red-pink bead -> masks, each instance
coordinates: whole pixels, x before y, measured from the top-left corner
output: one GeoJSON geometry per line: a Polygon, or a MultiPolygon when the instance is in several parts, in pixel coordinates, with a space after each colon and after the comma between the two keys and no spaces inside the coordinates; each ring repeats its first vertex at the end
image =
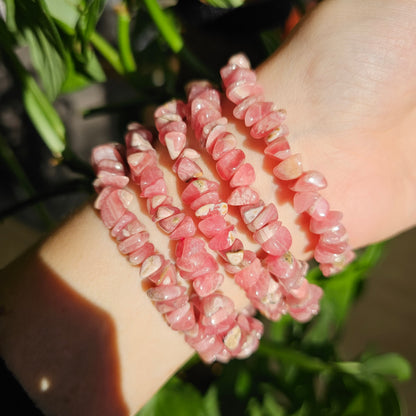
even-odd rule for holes
{"type": "Polygon", "coordinates": [[[169,261],[168,261],[163,265],[165,266],[161,268],[159,273],[153,274],[147,278],[157,286],[164,285],[176,285],[177,283],[177,274],[176,267],[169,261]]]}
{"type": "Polygon", "coordinates": [[[232,246],[232,245],[236,239],[234,226],[230,226],[220,232],[211,239],[208,245],[212,250],[218,251],[225,250],[232,246]]]}
{"type": "Polygon", "coordinates": [[[149,233],[145,231],[142,231],[129,237],[122,241],[118,244],[118,247],[121,253],[125,254],[129,254],[135,251],[144,245],[144,243],[148,241],[149,237],[149,233]]]}
{"type": "Polygon", "coordinates": [[[195,317],[193,309],[189,303],[186,303],[185,305],[165,315],[168,322],[172,329],[180,331],[186,331],[191,329],[195,324],[195,317]]]}
{"type": "Polygon", "coordinates": [[[186,157],[178,158],[173,167],[174,171],[182,181],[186,182],[192,179],[202,177],[202,171],[199,165],[192,160],[186,157]]]}
{"type": "Polygon", "coordinates": [[[211,155],[214,160],[218,160],[231,151],[236,148],[236,139],[234,135],[229,133],[226,134],[219,137],[218,137],[213,146],[212,150],[211,155]]]}
{"type": "Polygon", "coordinates": [[[107,197],[102,203],[101,211],[100,212],[102,220],[106,227],[110,229],[114,227],[120,218],[124,215],[126,211],[126,207],[131,200],[133,196],[128,192],[121,189],[117,189],[110,193],[107,197]]]}
{"type": "Polygon", "coordinates": [[[199,197],[203,194],[207,192],[214,191],[218,191],[220,185],[216,182],[210,181],[206,179],[198,179],[191,182],[187,185],[182,193],[181,198],[184,204],[188,205],[194,200],[199,197]]]}
{"type": "Polygon", "coordinates": [[[174,160],[179,156],[185,147],[186,143],[186,136],[184,133],[172,131],[172,132],[167,133],[165,136],[165,142],[171,159],[174,160]]]}
{"type": "Polygon", "coordinates": [[[250,96],[257,95],[263,95],[263,90],[261,86],[254,82],[241,84],[237,82],[228,86],[226,90],[226,94],[228,99],[235,104],[238,104],[246,98],[250,96]]]}
{"type": "Polygon", "coordinates": [[[117,241],[121,241],[131,236],[132,235],[145,230],[143,224],[138,221],[136,216],[132,213],[130,211],[126,211],[116,224],[114,226],[111,231],[111,234],[117,241]]]}
{"type": "Polygon", "coordinates": [[[250,96],[246,98],[242,101],[236,106],[235,107],[233,111],[233,116],[239,120],[243,120],[248,109],[255,103],[263,99],[263,95],[253,95],[255,96],[250,96]]]}
{"type": "Polygon", "coordinates": [[[139,179],[141,174],[143,170],[149,166],[156,164],[156,156],[153,150],[148,152],[142,152],[132,153],[128,156],[127,160],[130,167],[132,176],[135,181],[139,179]]]}
{"type": "Polygon", "coordinates": [[[154,254],[155,250],[153,244],[149,242],[146,242],[143,246],[131,253],[128,257],[128,259],[131,264],[138,265],[142,264],[147,258],[154,254]]]}
{"type": "Polygon", "coordinates": [[[145,168],[142,172],[140,176],[140,187],[143,189],[150,185],[154,183],[158,180],[163,178],[163,172],[154,164],[145,168]]]}
{"type": "Polygon", "coordinates": [[[160,178],[153,183],[149,185],[148,185],[144,188],[142,188],[142,193],[141,191],[140,197],[145,198],[150,198],[154,196],[163,194],[167,194],[167,187],[164,179],[160,178]]]}
{"type": "Polygon", "coordinates": [[[310,231],[315,234],[321,234],[325,232],[332,231],[335,227],[335,229],[339,226],[343,216],[341,212],[333,210],[328,212],[327,216],[323,220],[319,220],[312,218],[310,222],[310,231]]]}
{"type": "Polygon", "coordinates": [[[254,183],[255,179],[255,171],[253,167],[250,163],[244,163],[238,167],[235,171],[229,183],[229,185],[233,188],[241,186],[249,186],[254,183]]]}
{"type": "Polygon", "coordinates": [[[228,225],[223,216],[216,214],[218,215],[213,215],[199,222],[198,227],[200,230],[206,237],[211,238],[213,237],[226,228],[228,225]]]}
{"type": "Polygon", "coordinates": [[[264,251],[272,255],[279,256],[283,255],[287,251],[288,251],[292,243],[292,239],[289,231],[285,226],[281,226],[278,230],[276,234],[268,240],[263,243],[262,247],[264,251]]]}
{"type": "Polygon", "coordinates": [[[270,133],[281,125],[285,118],[281,111],[273,111],[252,126],[250,130],[250,135],[255,139],[261,139],[267,137],[270,133]]]}
{"type": "Polygon", "coordinates": [[[264,208],[265,206],[264,202],[260,199],[257,203],[248,205],[244,205],[240,207],[240,214],[245,224],[248,224],[252,222],[260,213],[264,208]]]}
{"type": "Polygon", "coordinates": [[[220,198],[218,192],[216,191],[211,191],[203,194],[199,197],[194,200],[190,203],[190,207],[194,212],[203,206],[204,206],[208,204],[217,204],[220,202],[220,198]]]}
{"type": "Polygon", "coordinates": [[[164,231],[169,234],[173,232],[180,223],[184,220],[185,216],[184,212],[179,212],[161,220],[158,223],[159,225],[163,230],[164,231]]]}
{"type": "Polygon", "coordinates": [[[330,209],[330,208],[329,204],[327,200],[321,196],[319,196],[309,208],[308,210],[308,214],[313,218],[320,220],[324,219],[327,215],[330,209]]]}
{"type": "Polygon", "coordinates": [[[261,120],[270,113],[274,110],[274,104],[271,102],[259,101],[252,104],[247,110],[245,115],[244,122],[247,127],[250,127],[261,120]]]}
{"type": "Polygon", "coordinates": [[[312,192],[308,191],[310,192],[299,192],[294,195],[294,208],[297,214],[307,211],[320,197],[320,195],[316,192],[312,192]]]}
{"type": "Polygon", "coordinates": [[[234,278],[237,284],[242,288],[246,290],[255,284],[259,278],[260,274],[263,269],[259,259],[255,258],[253,262],[248,265],[235,274],[234,278]]]}
{"type": "Polygon", "coordinates": [[[196,227],[191,217],[187,216],[185,216],[185,217],[179,225],[174,229],[170,235],[171,240],[177,240],[193,236],[194,235],[196,231],[196,227]]]}
{"type": "Polygon", "coordinates": [[[254,232],[260,229],[271,222],[277,220],[278,218],[278,214],[276,206],[272,203],[271,203],[264,207],[264,208],[254,220],[249,224],[248,225],[249,230],[253,232],[254,232]]]}
{"type": "Polygon", "coordinates": [[[278,179],[283,180],[290,180],[298,178],[302,174],[303,170],[302,165],[300,154],[294,154],[283,160],[273,169],[273,173],[278,179]]]}
{"type": "Polygon", "coordinates": [[[228,204],[224,202],[219,202],[221,203],[210,203],[200,206],[195,212],[195,216],[202,219],[207,217],[208,216],[218,214],[224,216],[228,213],[228,204]]]}
{"type": "Polygon", "coordinates": [[[188,295],[183,295],[171,300],[157,303],[155,305],[157,309],[160,313],[165,314],[173,311],[184,306],[188,302],[189,298],[188,295]]]}
{"type": "Polygon", "coordinates": [[[97,179],[94,185],[99,188],[102,187],[111,186],[119,188],[123,188],[128,184],[129,180],[126,176],[105,171],[99,171],[97,175],[97,179]]]}
{"type": "Polygon", "coordinates": [[[234,189],[231,193],[227,201],[228,204],[234,206],[239,206],[253,204],[257,203],[259,201],[259,197],[258,193],[249,187],[245,186],[241,186],[234,189]]]}
{"type": "Polygon", "coordinates": [[[267,155],[279,160],[283,160],[287,158],[291,155],[291,150],[288,142],[286,138],[282,137],[279,138],[273,141],[265,148],[264,153],[267,155]]]}
{"type": "Polygon", "coordinates": [[[193,281],[193,287],[198,296],[205,297],[213,293],[222,285],[224,278],[222,274],[218,273],[211,273],[195,278],[193,281]]]}
{"type": "Polygon", "coordinates": [[[216,169],[219,175],[223,180],[227,181],[231,179],[238,167],[241,166],[245,159],[245,155],[243,151],[239,149],[234,149],[225,154],[217,161],[216,165],[216,169]]]}
{"type": "Polygon", "coordinates": [[[201,300],[201,309],[202,313],[201,322],[204,325],[209,326],[216,325],[227,319],[234,309],[234,305],[232,301],[227,297],[217,293],[206,297],[201,300]]]}
{"type": "Polygon", "coordinates": [[[182,286],[174,285],[164,285],[151,288],[147,291],[148,297],[153,301],[158,302],[170,300],[174,299],[181,296],[186,292],[186,288],[182,286]]]}
{"type": "Polygon", "coordinates": [[[296,192],[302,192],[315,191],[320,190],[326,188],[327,182],[324,176],[320,172],[314,171],[307,171],[302,174],[297,180],[294,185],[289,188],[296,192]]]}
{"type": "Polygon", "coordinates": [[[236,68],[236,69],[230,72],[225,70],[221,73],[225,75],[224,76],[223,81],[225,85],[230,85],[236,82],[256,82],[256,76],[254,72],[249,69],[245,68],[236,68]]]}

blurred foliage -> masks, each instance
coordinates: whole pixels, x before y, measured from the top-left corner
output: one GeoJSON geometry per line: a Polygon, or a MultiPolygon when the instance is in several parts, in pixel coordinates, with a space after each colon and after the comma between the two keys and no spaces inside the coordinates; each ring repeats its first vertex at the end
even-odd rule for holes
{"type": "MultiPolygon", "coordinates": [[[[113,9],[116,39],[108,39],[98,30],[101,16],[106,6],[105,0],[5,0],[5,19],[0,18],[0,58],[20,89],[25,109],[30,120],[57,163],[65,164],[80,177],[69,184],[60,187],[61,192],[84,188],[91,178],[91,170],[68,145],[67,129],[53,103],[58,97],[98,83],[108,82],[112,79],[123,80],[134,92],[134,98],[126,102],[110,102],[105,106],[87,110],[85,115],[89,117],[104,113],[124,115],[133,106],[136,112],[183,94],[183,85],[191,78],[202,77],[218,83],[217,70],[231,53],[244,50],[255,63],[264,59],[276,49],[287,31],[306,7],[306,1],[293,1],[298,10],[290,15],[290,27],[285,26],[291,6],[288,2],[244,0],[183,0],[167,6],[154,0],[136,0],[122,1],[113,9]],[[30,63],[24,62],[19,52],[23,47],[30,51],[30,63]],[[270,12],[270,7],[279,8],[279,15],[270,12]],[[262,20],[252,17],[263,12],[262,20]],[[211,17],[218,16],[213,25],[211,17]],[[243,19],[251,19],[248,26],[243,19]]],[[[308,324],[299,324],[286,317],[275,323],[266,323],[266,332],[258,352],[248,360],[205,366],[195,357],[157,393],[137,415],[143,416],[205,415],[296,416],[352,416],[357,415],[394,416],[403,414],[393,383],[410,378],[410,367],[406,360],[394,353],[379,355],[365,352],[354,361],[343,361],[336,348],[352,304],[360,292],[369,270],[377,261],[382,249],[380,244],[365,250],[347,270],[332,279],[324,279],[316,268],[310,272],[309,279],[325,289],[320,314],[308,324]]],[[[0,137],[0,157],[31,198],[18,206],[25,206],[56,194],[53,189],[37,195],[6,138],[0,137]]],[[[3,218],[16,210],[17,205],[0,214],[3,218]]],[[[40,214],[45,216],[43,208],[37,205],[40,214]]]]}

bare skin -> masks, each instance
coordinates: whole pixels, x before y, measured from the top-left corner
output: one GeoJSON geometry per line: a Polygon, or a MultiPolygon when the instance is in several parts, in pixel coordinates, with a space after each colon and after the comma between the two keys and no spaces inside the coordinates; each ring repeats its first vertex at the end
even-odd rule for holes
{"type": "MultiPolygon", "coordinates": [[[[325,194],[334,209],[342,209],[352,244],[356,247],[387,238],[416,224],[416,164],[412,163],[416,152],[416,56],[413,52],[416,45],[416,2],[411,0],[328,0],[317,8],[277,53],[258,70],[259,81],[265,88],[267,97],[288,111],[288,123],[293,150],[302,154],[305,168],[323,171],[329,182],[325,194]]],[[[71,415],[133,415],[192,353],[180,334],[171,331],[145,295],[136,271],[119,252],[92,207],[86,206],[29,254],[2,271],[0,330],[0,351],[7,364],[30,395],[46,414],[71,415]]],[[[278,202],[280,218],[293,233],[293,251],[298,257],[308,258],[308,236],[296,218],[291,206],[270,179],[270,166],[264,163],[258,148],[246,139],[241,126],[234,124],[234,128],[248,159],[256,168],[260,193],[264,200],[278,202]]],[[[167,256],[171,256],[172,248],[167,239],[151,222],[147,222],[153,243],[167,256]]],[[[246,301],[237,287],[227,278],[223,289],[241,308],[246,301]]],[[[172,176],[167,173],[172,189],[177,189],[172,176]]],[[[248,235],[243,235],[246,245],[254,244],[248,235]]],[[[134,209],[139,213],[143,207],[137,204],[134,209]]]]}

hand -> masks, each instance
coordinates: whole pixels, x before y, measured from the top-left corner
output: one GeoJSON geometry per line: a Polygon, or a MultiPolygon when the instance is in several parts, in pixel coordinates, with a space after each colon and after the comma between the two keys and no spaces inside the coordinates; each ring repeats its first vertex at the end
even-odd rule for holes
{"type": "Polygon", "coordinates": [[[416,56],[413,51],[416,44],[416,1],[328,0],[319,5],[295,32],[281,50],[258,71],[262,84],[270,86],[266,93],[276,103],[287,110],[292,147],[302,153],[305,167],[322,171],[329,181],[327,195],[332,207],[342,210],[353,245],[361,246],[390,236],[416,224],[416,137],[414,130],[416,123],[416,56]]]}

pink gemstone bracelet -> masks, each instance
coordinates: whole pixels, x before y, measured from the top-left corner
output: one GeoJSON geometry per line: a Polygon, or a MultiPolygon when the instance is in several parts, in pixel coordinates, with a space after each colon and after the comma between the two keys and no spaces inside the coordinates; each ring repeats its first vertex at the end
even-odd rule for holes
{"type": "MultiPolygon", "coordinates": [[[[154,148],[152,133],[139,123],[130,123],[125,138],[125,147],[118,144],[101,145],[93,149],[91,160],[97,178],[93,183],[98,195],[94,205],[122,254],[138,269],[140,277],[148,282],[147,294],[171,328],[184,334],[185,339],[207,363],[247,357],[257,349],[263,330],[262,323],[252,316],[256,309],[269,319],[276,320],[287,313],[300,322],[306,322],[318,313],[322,289],[306,281],[307,263],[296,259],[290,251],[292,240],[290,232],[279,220],[278,209],[272,201],[263,201],[255,189],[256,175],[243,150],[238,147],[236,138],[228,129],[228,121],[222,114],[221,101],[225,98],[206,81],[195,81],[186,87],[188,103],[174,99],[156,109],[154,117],[160,143],[165,146],[172,162],[171,168],[182,185],[181,200],[184,208],[174,205],[154,148]],[[145,200],[149,217],[175,244],[170,261],[158,252],[150,241],[150,235],[138,217],[127,208],[135,197],[145,200]],[[232,300],[220,291],[225,276],[219,271],[219,262],[244,291],[252,306],[238,312],[232,300]],[[228,206],[237,207],[242,221],[258,245],[256,250],[246,249],[230,216],[228,206]],[[199,163],[200,151],[205,153],[214,161],[219,180],[207,180],[199,163]],[[220,198],[222,185],[231,189],[226,201],[220,198]]],[[[221,72],[226,98],[235,104],[233,115],[244,123],[251,138],[265,141],[264,155],[277,163],[273,170],[276,180],[286,185],[293,194],[294,209],[299,214],[306,213],[309,217],[309,229],[320,238],[314,249],[314,256],[325,276],[337,273],[354,258],[339,211],[330,210],[328,202],[318,192],[327,186],[324,176],[315,170],[303,171],[300,154],[292,154],[288,140],[288,129],[284,122],[286,113],[264,99],[262,90],[246,57],[240,54],[232,57],[221,72]]]]}

